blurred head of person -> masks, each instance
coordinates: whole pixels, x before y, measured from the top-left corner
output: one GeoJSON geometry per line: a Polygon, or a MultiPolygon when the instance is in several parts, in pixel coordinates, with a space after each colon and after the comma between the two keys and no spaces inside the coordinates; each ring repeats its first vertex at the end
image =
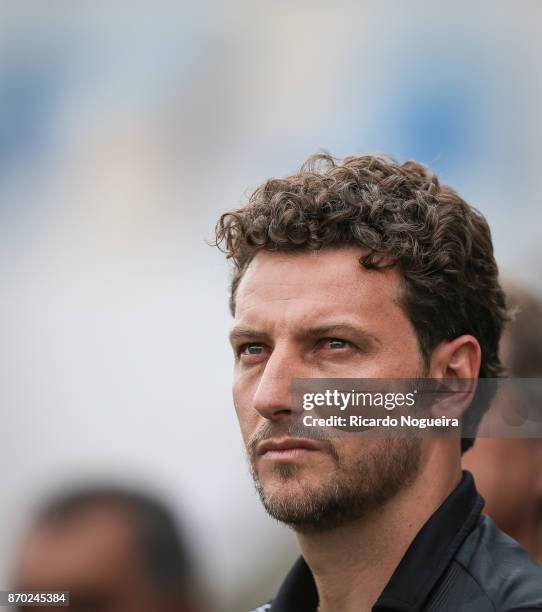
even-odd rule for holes
{"type": "MultiPolygon", "coordinates": [[[[464,456],[463,465],[473,473],[478,487],[486,502],[485,510],[501,528],[521,543],[537,560],[542,561],[542,441],[536,438],[498,438],[480,437],[471,451],[464,456]]],[[[515,378],[542,378],[542,300],[529,290],[508,284],[506,291],[512,317],[504,332],[500,347],[501,358],[508,371],[509,376],[515,378]]],[[[493,409],[485,418],[492,419],[493,409]]]]}
{"type": "Polygon", "coordinates": [[[24,539],[15,571],[14,587],[21,590],[55,591],[70,591],[70,609],[92,612],[189,612],[202,609],[196,604],[195,577],[191,558],[173,517],[162,503],[145,494],[114,486],[93,486],[64,494],[43,507],[30,527],[24,539]]]}

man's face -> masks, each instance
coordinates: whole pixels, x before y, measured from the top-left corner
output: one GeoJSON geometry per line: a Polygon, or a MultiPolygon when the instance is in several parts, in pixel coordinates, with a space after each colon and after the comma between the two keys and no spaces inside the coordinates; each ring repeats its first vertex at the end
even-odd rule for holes
{"type": "Polygon", "coordinates": [[[421,441],[415,438],[391,439],[349,437],[321,440],[293,439],[287,432],[292,420],[291,383],[293,378],[415,378],[424,375],[424,364],[413,327],[399,304],[403,288],[397,269],[370,271],[360,266],[360,249],[349,248],[290,254],[261,252],[252,261],[238,287],[234,325],[231,336],[235,357],[233,396],[254,479],[264,504],[270,514],[302,531],[325,529],[353,520],[376,508],[413,480],[419,468],[421,441]]]}
{"type": "Polygon", "coordinates": [[[46,591],[51,590],[70,591],[70,608],[86,612],[162,612],[165,608],[161,604],[158,591],[152,585],[137,542],[133,522],[124,509],[99,504],[77,512],[70,516],[38,523],[30,533],[22,550],[21,558],[15,581],[17,589],[46,591]]]}

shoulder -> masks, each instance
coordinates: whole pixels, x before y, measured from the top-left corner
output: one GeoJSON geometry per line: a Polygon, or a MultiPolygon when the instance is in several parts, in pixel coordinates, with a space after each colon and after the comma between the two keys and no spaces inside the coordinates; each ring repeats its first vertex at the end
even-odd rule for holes
{"type": "Polygon", "coordinates": [[[499,610],[512,611],[518,609],[525,610],[542,610],[542,569],[517,542],[498,529],[488,516],[482,514],[476,527],[466,539],[457,554],[455,559],[481,596],[485,597],[499,610]]]}

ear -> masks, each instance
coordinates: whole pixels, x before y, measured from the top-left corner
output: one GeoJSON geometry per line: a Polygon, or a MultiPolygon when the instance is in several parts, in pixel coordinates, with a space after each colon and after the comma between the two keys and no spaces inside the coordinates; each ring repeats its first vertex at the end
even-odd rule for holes
{"type": "Polygon", "coordinates": [[[474,379],[478,378],[481,361],[481,348],[476,338],[471,335],[463,335],[453,340],[441,342],[434,350],[431,356],[429,378],[474,379]]]}
{"type": "Polygon", "coordinates": [[[445,416],[459,419],[471,403],[476,389],[481,360],[481,350],[478,341],[472,335],[463,335],[451,341],[442,341],[431,354],[429,377],[440,380],[442,384],[431,405],[431,412],[434,417],[445,416]]]}

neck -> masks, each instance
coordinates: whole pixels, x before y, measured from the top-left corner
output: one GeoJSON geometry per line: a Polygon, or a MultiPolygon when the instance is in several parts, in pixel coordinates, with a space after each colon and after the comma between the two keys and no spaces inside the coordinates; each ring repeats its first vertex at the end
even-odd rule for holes
{"type": "Polygon", "coordinates": [[[298,534],[298,539],[303,556],[312,571],[319,594],[319,612],[369,612],[385,587],[409,546],[423,525],[457,485],[461,478],[460,462],[451,460],[444,454],[439,458],[432,452],[415,482],[377,510],[349,524],[322,533],[298,534]]]}

